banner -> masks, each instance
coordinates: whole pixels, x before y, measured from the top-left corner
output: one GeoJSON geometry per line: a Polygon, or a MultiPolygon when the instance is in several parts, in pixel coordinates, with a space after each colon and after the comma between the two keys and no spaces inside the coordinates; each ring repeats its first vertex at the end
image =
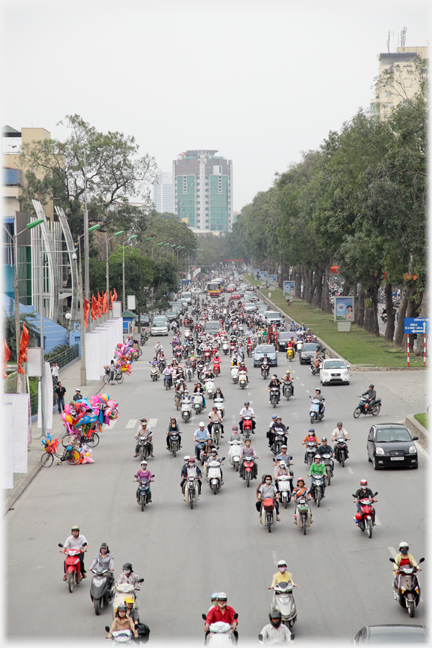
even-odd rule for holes
{"type": "MultiPolygon", "coordinates": [[[[44,374],[42,378],[44,382],[44,401],[43,405],[44,421],[44,428],[49,431],[52,430],[53,424],[53,385],[51,371],[49,362],[44,362],[44,374]]],[[[42,419],[41,414],[42,414],[41,391],[42,390],[38,389],[38,410],[37,427],[38,429],[42,428],[42,419]]],[[[70,395],[70,400],[73,398],[70,395]]]]}
{"type": "Polygon", "coordinates": [[[269,285],[275,285],[276,287],[277,281],[277,275],[269,275],[268,277],[268,281],[269,285]]]}
{"type": "Polygon", "coordinates": [[[254,269],[253,272],[254,277],[259,278],[260,270],[258,269],[254,269]]]}
{"type": "Polygon", "coordinates": [[[294,296],[295,292],[295,281],[284,281],[283,284],[283,290],[284,294],[286,294],[294,296]]]}
{"type": "Polygon", "coordinates": [[[267,278],[267,271],[260,271],[260,276],[262,280],[267,278]]]}
{"type": "Polygon", "coordinates": [[[247,271],[250,275],[252,268],[251,266],[247,266],[247,271]]]}
{"type": "Polygon", "coordinates": [[[18,473],[27,473],[28,469],[28,429],[29,425],[28,420],[28,413],[30,396],[28,393],[22,394],[5,393],[3,396],[3,402],[12,405],[12,433],[13,455],[13,472],[18,473]]]}
{"type": "Polygon", "coordinates": [[[353,321],[354,317],[354,296],[347,296],[341,297],[336,296],[334,302],[334,321],[353,321]]]}

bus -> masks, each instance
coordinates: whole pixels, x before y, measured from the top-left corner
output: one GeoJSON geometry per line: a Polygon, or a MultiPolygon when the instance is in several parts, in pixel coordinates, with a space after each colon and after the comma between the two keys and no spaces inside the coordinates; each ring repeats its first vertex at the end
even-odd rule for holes
{"type": "Polygon", "coordinates": [[[208,296],[211,297],[218,297],[222,294],[223,290],[223,280],[218,278],[216,278],[207,283],[207,288],[208,296]]]}

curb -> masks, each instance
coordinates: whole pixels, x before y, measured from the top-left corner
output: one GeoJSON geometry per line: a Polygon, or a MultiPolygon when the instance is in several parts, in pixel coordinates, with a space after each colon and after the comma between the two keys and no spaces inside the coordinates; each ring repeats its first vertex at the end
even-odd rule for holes
{"type": "Polygon", "coordinates": [[[419,437],[419,442],[427,451],[429,448],[429,431],[414,418],[414,415],[408,415],[405,420],[405,424],[411,433],[413,433],[419,437]]]}
{"type": "MultiPolygon", "coordinates": [[[[4,500],[3,518],[5,516],[36,476],[42,468],[42,465],[39,458],[26,475],[26,476],[18,486],[12,490],[12,491],[4,500]]],[[[97,387],[93,389],[89,395],[95,395],[100,392],[100,394],[104,384],[102,380],[97,387]]],[[[63,424],[60,428],[63,429],[63,424]]]]}

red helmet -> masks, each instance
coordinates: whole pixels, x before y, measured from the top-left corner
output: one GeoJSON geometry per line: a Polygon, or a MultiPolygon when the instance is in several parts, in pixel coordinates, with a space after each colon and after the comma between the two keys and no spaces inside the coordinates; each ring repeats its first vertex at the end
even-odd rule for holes
{"type": "Polygon", "coordinates": [[[360,486],[362,486],[363,487],[368,485],[368,484],[367,480],[363,479],[361,480],[360,481],[360,486]]]}

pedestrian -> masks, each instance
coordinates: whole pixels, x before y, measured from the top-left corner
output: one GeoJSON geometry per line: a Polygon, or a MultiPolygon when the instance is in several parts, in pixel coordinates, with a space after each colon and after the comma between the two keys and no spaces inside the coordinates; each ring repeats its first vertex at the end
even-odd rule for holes
{"type": "Polygon", "coordinates": [[[57,398],[58,412],[58,413],[62,413],[62,410],[64,413],[64,396],[66,392],[66,387],[65,389],[62,385],[60,381],[55,392],[57,398]]]}
{"type": "Polygon", "coordinates": [[[53,362],[53,364],[51,368],[52,377],[54,386],[57,386],[58,382],[59,370],[58,364],[55,362],[53,362]]]}
{"type": "Polygon", "coordinates": [[[110,384],[114,381],[115,365],[113,360],[110,361],[109,372],[109,380],[110,384]]]}
{"type": "Polygon", "coordinates": [[[77,401],[82,399],[82,396],[79,388],[77,388],[76,391],[75,395],[73,397],[73,401],[77,401]]]}

